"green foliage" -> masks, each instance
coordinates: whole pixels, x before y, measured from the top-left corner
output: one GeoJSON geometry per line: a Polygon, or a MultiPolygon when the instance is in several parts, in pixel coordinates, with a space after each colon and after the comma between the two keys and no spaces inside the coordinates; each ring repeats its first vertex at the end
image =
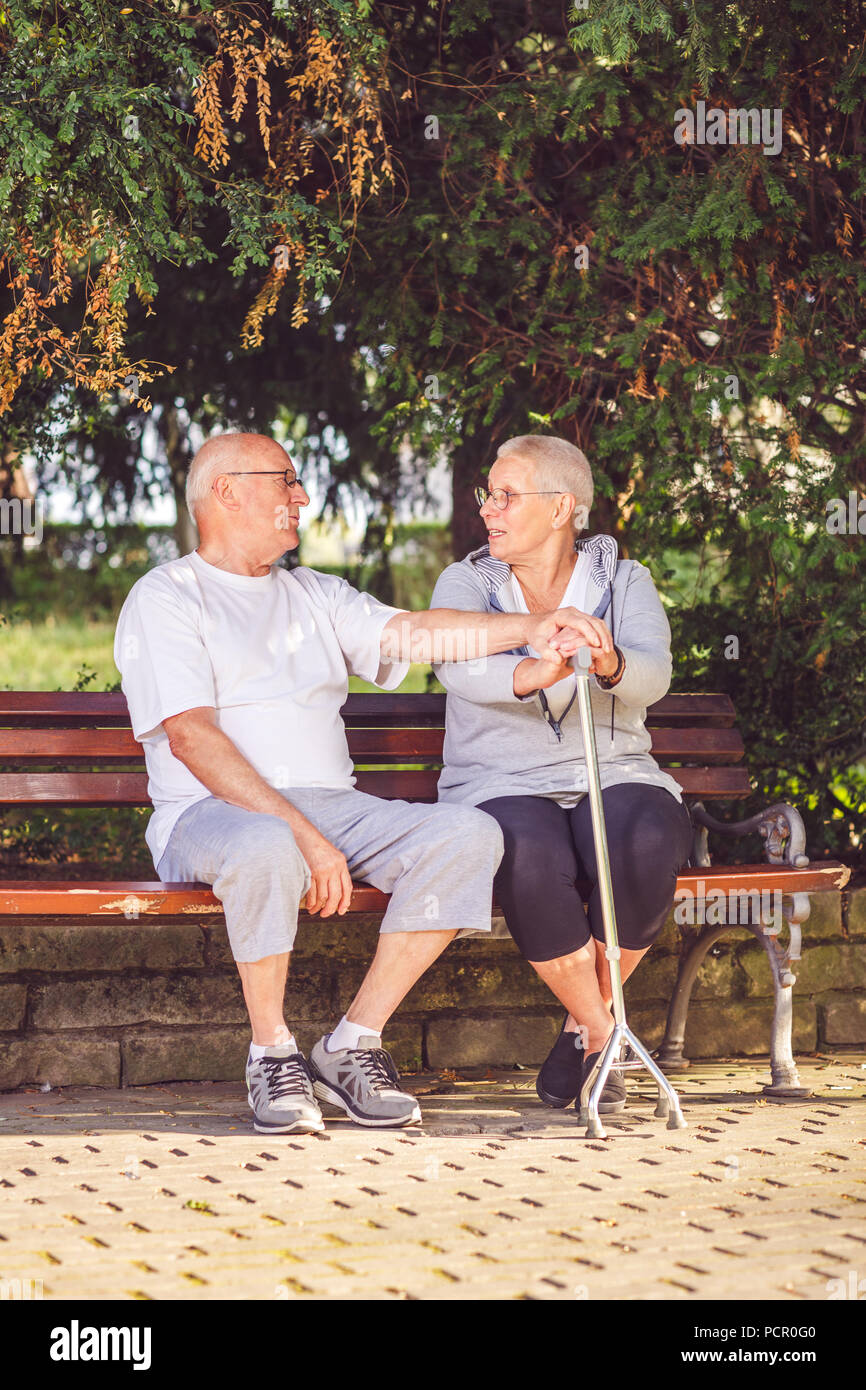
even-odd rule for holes
{"type": "MultiPolygon", "coordinates": [[[[757,786],[750,808],[775,795],[793,798],[808,817],[811,852],[855,853],[862,842],[864,732],[862,535],[831,535],[824,526],[829,499],[866,491],[863,450],[866,391],[862,6],[847,0],[828,8],[801,0],[753,0],[721,8],[710,0],[591,0],[590,9],[466,0],[443,6],[327,5],[315,11],[372,68],[385,61],[385,134],[398,174],[396,186],[358,207],[350,266],[337,282],[347,224],[334,200],[297,209],[322,272],[308,324],[294,328],[289,305],[278,304],[255,351],[238,351],[244,313],[256,286],[269,209],[258,131],[236,122],[225,179],[197,179],[189,164],[188,122],[190,65],[207,63],[208,4],[191,32],[184,8],[135,6],[135,52],[123,49],[124,21],[83,0],[80,24],[63,8],[57,31],[71,52],[53,54],[47,8],[10,0],[3,13],[30,16],[15,34],[27,59],[2,74],[12,210],[34,228],[70,189],[109,211],[139,255],[144,302],[129,297],[129,333],[142,360],[169,361],[177,373],[153,385],[156,446],[121,400],[108,410],[91,395],[28,377],[7,419],[21,441],[39,442],[46,488],[59,468],[86,488],[81,463],[95,464],[106,501],[125,502],[175,482],[189,456],[191,425],[276,429],[326,485],[326,511],[361,494],[370,509],[364,578],[394,598],[395,514],[407,498],[424,496],[428,469],[443,450],[453,465],[453,548],[461,556],[481,539],[470,494],[504,438],[533,429],[558,432],[586,448],[597,483],[592,529],[616,533],[624,552],[649,564],[670,607],[678,687],[729,689],[739,710],[757,786]],[[675,116],[701,99],[723,109],[782,111],[783,146],[676,144],[675,116]],[[117,150],[107,130],[156,83],[165,98],[148,115],[149,150],[117,150]],[[29,111],[31,59],[56,95],[29,111]],[[71,80],[72,47],[105,84],[71,80]],[[130,202],[122,170],[155,198],[130,202]],[[724,658],[726,635],[740,636],[739,661],[724,658]],[[165,26],[176,25],[180,60],[166,43],[165,26]],[[163,240],[136,237],[155,217],[163,240]],[[696,583],[678,579],[696,554],[696,583]],[[578,270],[575,252],[585,245],[590,265],[578,270]],[[166,188],[184,194],[161,209],[166,188]],[[434,115],[439,138],[425,138],[434,115]]],[[[287,33],[306,24],[301,7],[288,7],[287,33]]]]}
{"type": "Polygon", "coordinates": [[[451,560],[449,530],[443,524],[435,522],[415,522],[395,525],[387,539],[387,545],[374,554],[366,546],[357,564],[343,571],[344,577],[356,587],[373,593],[385,602],[385,591],[389,596],[387,600],[398,608],[413,610],[427,608],[438,576],[451,560]]]}
{"type": "Polygon", "coordinates": [[[400,67],[419,76],[412,100],[399,104],[389,141],[402,155],[411,195],[396,219],[362,218],[359,229],[369,259],[352,267],[357,338],[398,345],[375,361],[379,437],[409,438],[424,456],[444,447],[454,463],[455,549],[461,555],[483,538],[471,523],[470,490],[504,438],[538,429],[564,434],[587,450],[597,484],[591,529],[615,532],[625,553],[649,564],[671,605],[678,687],[728,689],[738,706],[757,789],[750,808],[778,795],[796,800],[808,817],[811,853],[862,851],[864,727],[862,535],[829,535],[824,526],[829,501],[865,487],[863,453],[866,356],[862,143],[858,135],[865,83],[858,5],[821,8],[787,0],[719,9],[708,0],[678,6],[659,0],[595,0],[566,33],[553,13],[534,5],[530,32],[516,6],[497,11],[495,63],[479,6],[467,0],[440,48],[426,17],[404,27],[399,38],[400,67]],[[785,133],[777,156],[750,144],[680,146],[674,139],[675,114],[701,97],[709,107],[780,110],[785,133]],[[718,556],[716,594],[667,593],[666,556],[694,551],[718,556]],[[724,638],[740,634],[740,661],[724,659],[724,638]],[[428,112],[438,115],[439,141],[422,138],[428,112]],[[589,269],[577,269],[575,251],[588,247],[589,269]],[[424,384],[438,382],[439,400],[426,399],[424,384]],[[399,266],[399,296],[385,266],[399,266]]]}
{"type": "Polygon", "coordinates": [[[14,590],[9,609],[31,623],[85,618],[89,621],[114,620],[132,584],[152,566],[177,555],[171,528],[131,523],[109,527],[95,524],[61,523],[45,525],[40,545],[20,552],[10,572],[14,590]]]}
{"type": "MultiPolygon", "coordinates": [[[[840,588],[832,539],[823,530],[810,537],[810,554],[789,529],[784,557],[773,583],[752,584],[750,556],[732,549],[724,552],[692,535],[693,548],[718,578],[704,577],[702,596],[691,602],[688,594],[670,608],[675,689],[723,691],[731,696],[744,737],[747,764],[754,777],[754,793],[748,802],[726,806],[725,816],[742,819],[774,801],[787,801],[798,807],[806,823],[807,845],[813,858],[822,853],[856,862],[866,821],[866,739],[864,733],[866,682],[862,652],[862,605],[840,588]],[[808,567],[808,585],[796,584],[794,578],[800,565],[808,567]],[[731,655],[731,637],[737,638],[737,656],[731,655]]],[[[738,844],[738,856],[749,861],[758,848],[754,839],[738,844]]],[[[749,528],[745,518],[739,527],[745,536],[749,528]]],[[[662,564],[660,586],[666,588],[662,564]]]]}
{"type": "Polygon", "coordinates": [[[303,323],[305,295],[320,297],[338,274],[358,198],[382,176],[375,163],[378,118],[374,92],[383,41],[361,15],[343,2],[286,7],[284,19],[255,4],[229,7],[207,0],[193,8],[173,0],[124,7],[87,0],[47,6],[39,0],[3,0],[0,15],[0,260],[9,270],[0,366],[0,412],[53,377],[104,397],[136,373],[140,400],[147,400],[142,385],[176,365],[159,356],[130,361],[126,341],[126,317],[136,301],[146,310],[159,290],[163,265],[185,271],[208,266],[232,280],[266,267],[245,327],[255,340],[257,321],[269,312],[275,243],[283,244],[301,284],[293,319],[303,323]],[[218,242],[207,234],[216,217],[221,227],[218,242]]]}

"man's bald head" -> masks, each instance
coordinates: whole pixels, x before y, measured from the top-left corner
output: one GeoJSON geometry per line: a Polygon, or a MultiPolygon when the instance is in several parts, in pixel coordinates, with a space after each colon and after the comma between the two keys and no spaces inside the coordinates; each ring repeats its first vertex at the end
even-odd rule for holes
{"type": "Polygon", "coordinates": [[[197,452],[190,466],[186,481],[186,503],[191,516],[200,525],[200,517],[211,496],[214,479],[222,473],[237,471],[287,468],[290,464],[290,459],[281,445],[267,435],[239,432],[228,432],[213,437],[206,441],[197,452]]]}

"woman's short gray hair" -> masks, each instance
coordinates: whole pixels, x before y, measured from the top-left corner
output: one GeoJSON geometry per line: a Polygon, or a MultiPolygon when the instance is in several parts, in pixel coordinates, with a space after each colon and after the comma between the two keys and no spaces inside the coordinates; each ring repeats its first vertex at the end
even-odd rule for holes
{"type": "Polygon", "coordinates": [[[593,479],[587,458],[580,449],[558,436],[537,434],[513,437],[502,444],[497,451],[497,459],[518,455],[533,466],[535,482],[539,491],[554,491],[572,494],[575,498],[575,508],[572,519],[576,531],[586,530],[594,493],[593,479]]]}

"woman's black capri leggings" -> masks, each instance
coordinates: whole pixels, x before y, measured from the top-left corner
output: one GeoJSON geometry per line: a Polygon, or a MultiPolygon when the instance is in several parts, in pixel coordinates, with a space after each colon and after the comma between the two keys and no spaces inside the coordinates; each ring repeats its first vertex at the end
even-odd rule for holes
{"type": "MultiPolygon", "coordinates": [[[[496,819],[504,834],[505,852],[493,884],[511,935],[528,961],[547,962],[586,946],[591,936],[603,942],[604,935],[588,795],[569,811],[547,797],[523,795],[493,798],[478,807],[496,819]],[[576,883],[582,877],[592,885],[587,915],[576,883]]],[[[674,903],[677,872],[687,864],[693,843],[689,810],[663,787],[640,783],[623,783],[606,788],[602,792],[619,944],[629,950],[643,950],[653,943],[674,903]]]]}

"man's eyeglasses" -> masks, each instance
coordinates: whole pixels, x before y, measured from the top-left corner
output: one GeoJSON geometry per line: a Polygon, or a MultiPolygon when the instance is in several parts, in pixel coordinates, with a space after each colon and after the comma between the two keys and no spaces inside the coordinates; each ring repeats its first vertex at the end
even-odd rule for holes
{"type": "Polygon", "coordinates": [[[232,476],[282,476],[284,480],[286,487],[290,488],[295,485],[302,485],[300,477],[294,472],[290,477],[290,469],[284,470],[223,470],[228,474],[232,476]]]}
{"type": "Polygon", "coordinates": [[[492,490],[479,486],[474,489],[474,495],[479,507],[483,507],[490,499],[500,511],[506,509],[512,497],[532,495],[561,495],[558,491],[534,492],[515,492],[497,488],[492,490]]]}

